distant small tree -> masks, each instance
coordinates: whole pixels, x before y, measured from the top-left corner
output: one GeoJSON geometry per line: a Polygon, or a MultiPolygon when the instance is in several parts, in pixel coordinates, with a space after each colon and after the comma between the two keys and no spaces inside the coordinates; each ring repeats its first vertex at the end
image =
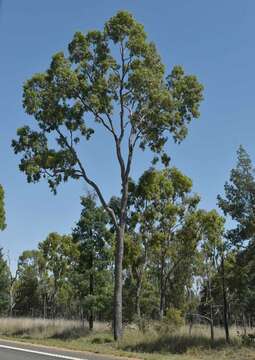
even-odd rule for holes
{"type": "Polygon", "coordinates": [[[6,261],[4,257],[2,249],[0,249],[0,314],[5,316],[8,312],[9,306],[9,297],[10,279],[11,279],[10,275],[10,270],[6,261]]]}
{"type": "MultiPolygon", "coordinates": [[[[174,307],[177,303],[181,308],[185,288],[191,282],[197,249],[197,244],[200,238],[200,225],[196,209],[199,202],[199,197],[191,193],[192,187],[192,180],[175,168],[166,168],[160,171],[152,168],[144,172],[137,184],[130,179],[129,186],[129,195],[127,225],[127,230],[125,236],[125,254],[124,265],[126,270],[125,291],[125,315],[130,319],[135,311],[136,317],[141,320],[141,300],[145,286],[149,291],[148,282],[154,283],[154,291],[150,292],[153,298],[157,292],[160,296],[159,307],[160,318],[162,319],[168,306],[174,307]],[[134,300],[130,301],[131,296],[134,300]]],[[[116,199],[111,199],[111,205],[118,212],[120,200],[116,199]]]]}
{"type": "Polygon", "coordinates": [[[240,146],[237,152],[237,164],[235,168],[231,170],[229,182],[226,182],[224,188],[225,192],[224,196],[218,195],[218,204],[226,216],[230,216],[236,224],[235,228],[228,230],[227,236],[232,245],[241,246],[245,246],[248,244],[249,240],[253,238],[255,234],[255,171],[250,157],[242,145],[240,146]]]}
{"type": "Polygon", "coordinates": [[[18,261],[17,276],[13,285],[14,287],[13,294],[15,302],[14,303],[14,309],[18,315],[23,316],[33,316],[37,315],[41,316],[41,314],[36,313],[40,307],[40,298],[39,287],[40,277],[39,273],[40,269],[40,263],[41,255],[39,251],[35,250],[25,250],[20,256],[18,261]]]}
{"type": "Polygon", "coordinates": [[[52,306],[52,314],[54,318],[56,316],[57,304],[57,298],[61,289],[65,284],[73,275],[75,266],[77,261],[78,253],[77,247],[74,243],[71,236],[67,235],[61,235],[57,233],[50,233],[46,239],[43,242],[39,243],[39,249],[42,253],[43,257],[45,261],[45,267],[49,274],[52,274],[53,285],[52,306]]]}
{"type": "Polygon", "coordinates": [[[147,148],[156,154],[155,161],[159,157],[166,164],[170,160],[164,149],[170,135],[178,144],[187,136],[187,126],[193,119],[198,117],[203,88],[194,76],[185,75],[181,66],[175,66],[169,75],[165,76],[165,68],[153,43],[149,42],[143,27],[127,12],[121,11],[106,22],[103,31],[90,31],[85,35],[78,31],[69,45],[69,53],[66,57],[62,52],[53,56],[49,69],[44,73],[34,75],[24,86],[23,102],[26,113],[34,116],[37,126],[35,131],[26,126],[18,129],[18,140],[14,140],[12,144],[16,154],[22,153],[20,168],[27,176],[28,182],[36,182],[45,177],[54,193],[59,184],[70,179],[81,179],[91,186],[111,218],[116,231],[115,262],[114,319],[114,335],[116,340],[122,336],[122,299],[124,238],[128,197],[128,181],[133,162],[134,150],[138,146],[143,150],[147,148]],[[89,175],[79,144],[83,140],[89,140],[94,133],[96,124],[100,125],[113,140],[116,154],[116,161],[120,170],[121,204],[120,215],[118,219],[113,209],[108,205],[101,188],[89,175]]]}
{"type": "MultiPolygon", "coordinates": [[[[231,170],[229,182],[226,182],[224,188],[225,192],[224,196],[218,195],[218,204],[226,216],[230,216],[233,221],[234,221],[235,227],[226,232],[226,237],[232,248],[235,248],[238,253],[241,248],[247,248],[247,254],[254,251],[255,221],[255,171],[250,157],[242,145],[240,146],[237,152],[237,163],[235,168],[231,170]]],[[[247,286],[245,293],[249,292],[249,284],[243,279],[248,279],[245,267],[240,270],[235,278],[235,280],[243,278],[240,284],[244,282],[247,286]],[[241,276],[242,273],[245,276],[241,276]]],[[[223,255],[222,258],[222,277],[224,290],[226,289],[225,280],[225,273],[224,266],[225,260],[223,255]]],[[[238,266],[238,262],[246,252],[242,252],[236,256],[237,261],[236,265],[238,266]]],[[[240,297],[246,287],[240,286],[240,297]]],[[[227,302],[226,293],[224,299],[224,308],[227,308],[226,302],[227,302]]],[[[227,342],[228,340],[228,331],[227,329],[226,334],[227,342]]],[[[225,310],[225,324],[227,320],[225,310]]],[[[245,306],[243,306],[243,318],[244,316],[244,310],[245,306]]],[[[250,300],[246,297],[245,302],[250,300]]]]}
{"type": "MultiPolygon", "coordinates": [[[[177,273],[184,273],[186,268],[189,269],[186,275],[186,280],[192,273],[188,264],[191,263],[196,251],[199,238],[199,232],[197,231],[198,223],[196,216],[196,209],[200,200],[198,196],[191,193],[192,187],[192,183],[191,179],[184,175],[176,168],[167,168],[161,171],[157,171],[152,168],[145,172],[139,180],[135,193],[134,210],[133,221],[137,220],[138,232],[140,231],[139,243],[127,253],[133,254],[133,260],[137,267],[136,281],[139,286],[148,258],[148,250],[150,255],[150,265],[157,277],[160,297],[159,312],[161,320],[166,312],[166,302],[167,290],[175,281],[177,273]]],[[[184,279],[179,282],[184,284],[184,279]]]]}
{"type": "MultiPolygon", "coordinates": [[[[214,279],[220,274],[220,281],[216,284],[221,287],[220,295],[221,302],[223,310],[225,317],[225,310],[226,312],[225,303],[225,285],[222,270],[222,260],[224,257],[223,251],[224,243],[223,239],[225,219],[218,214],[216,210],[212,210],[210,211],[201,211],[200,214],[202,241],[200,248],[202,259],[202,268],[204,287],[204,292],[202,300],[203,307],[209,320],[211,325],[211,339],[214,340],[214,320],[215,310],[214,293],[214,283],[215,285],[214,279]]],[[[228,324],[225,324],[225,326],[228,332],[228,324]]]]}
{"type": "Polygon", "coordinates": [[[109,290],[111,287],[111,275],[110,268],[112,261],[112,234],[107,227],[109,216],[105,212],[103,208],[97,206],[93,194],[82,198],[81,203],[83,208],[80,219],[73,230],[73,239],[78,248],[79,253],[77,270],[78,276],[78,289],[83,302],[88,310],[89,327],[92,331],[95,317],[95,313],[104,308],[105,302],[109,296],[109,290]]]}

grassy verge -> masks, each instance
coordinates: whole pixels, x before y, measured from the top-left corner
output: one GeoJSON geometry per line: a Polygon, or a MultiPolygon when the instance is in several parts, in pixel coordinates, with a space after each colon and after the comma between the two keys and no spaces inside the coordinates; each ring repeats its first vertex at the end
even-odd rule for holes
{"type": "Polygon", "coordinates": [[[112,338],[111,332],[107,324],[96,324],[94,332],[89,332],[87,328],[80,327],[80,323],[64,321],[54,321],[15,319],[0,319],[0,337],[11,340],[17,340],[19,341],[80,351],[90,351],[96,353],[129,357],[147,360],[192,360],[199,359],[203,360],[207,359],[212,360],[255,360],[255,346],[243,346],[239,338],[232,332],[232,341],[231,345],[225,345],[224,338],[221,329],[217,329],[215,341],[212,347],[208,329],[204,327],[197,327],[190,336],[186,327],[172,333],[160,333],[150,329],[144,333],[134,329],[127,329],[121,342],[116,344],[112,338]]]}

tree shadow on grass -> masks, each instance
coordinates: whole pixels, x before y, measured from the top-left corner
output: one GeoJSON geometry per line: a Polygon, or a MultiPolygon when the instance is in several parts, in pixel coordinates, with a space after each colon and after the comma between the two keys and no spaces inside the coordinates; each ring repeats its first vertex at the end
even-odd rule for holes
{"type": "Polygon", "coordinates": [[[82,328],[76,328],[76,327],[74,328],[64,329],[63,331],[57,332],[49,337],[49,338],[53,339],[66,340],[73,340],[90,335],[91,333],[89,329],[81,327],[82,328]]]}
{"type": "Polygon", "coordinates": [[[124,350],[134,352],[140,352],[153,353],[157,352],[162,353],[183,354],[192,348],[209,349],[213,348],[220,349],[227,345],[223,338],[217,339],[212,343],[208,337],[204,336],[173,335],[165,335],[163,336],[159,336],[153,339],[142,339],[134,344],[127,344],[121,348],[124,350]]]}

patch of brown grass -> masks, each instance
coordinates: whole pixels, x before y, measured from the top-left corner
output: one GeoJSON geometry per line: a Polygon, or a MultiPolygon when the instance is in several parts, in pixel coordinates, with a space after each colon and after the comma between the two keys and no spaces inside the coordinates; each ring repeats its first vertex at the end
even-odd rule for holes
{"type": "MultiPolygon", "coordinates": [[[[32,318],[0,318],[0,335],[9,336],[13,336],[31,338],[76,338],[84,336],[88,333],[88,327],[86,323],[84,327],[80,321],[59,319],[52,320],[48,319],[32,318]]],[[[94,327],[96,332],[100,332],[104,331],[110,327],[105,323],[95,322],[94,327]]]]}

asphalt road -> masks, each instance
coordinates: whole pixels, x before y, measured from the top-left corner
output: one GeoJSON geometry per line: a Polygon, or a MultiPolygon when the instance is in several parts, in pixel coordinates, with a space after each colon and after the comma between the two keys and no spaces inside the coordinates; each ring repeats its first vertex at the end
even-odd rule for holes
{"type": "Polygon", "coordinates": [[[50,348],[30,345],[2,340],[0,340],[0,360],[59,360],[63,359],[68,360],[117,360],[121,358],[87,353],[78,352],[74,352],[66,350],[59,350],[54,348],[50,348]]]}

